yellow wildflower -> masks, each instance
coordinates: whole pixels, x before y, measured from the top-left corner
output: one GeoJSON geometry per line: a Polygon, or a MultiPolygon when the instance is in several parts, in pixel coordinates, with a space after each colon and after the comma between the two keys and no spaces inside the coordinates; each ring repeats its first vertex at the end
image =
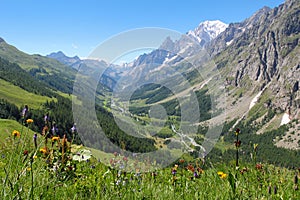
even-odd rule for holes
{"type": "Polygon", "coordinates": [[[31,171],[31,168],[29,167],[28,166],[27,171],[31,171]]]}
{"type": "Polygon", "coordinates": [[[227,174],[223,173],[221,177],[223,179],[225,179],[227,176],[227,174]]]}
{"type": "Polygon", "coordinates": [[[53,136],[55,137],[52,137],[51,141],[52,139],[52,143],[53,142],[61,140],[59,139],[61,138],[57,136],[53,136]]]}
{"type": "Polygon", "coordinates": [[[225,179],[227,176],[227,174],[220,171],[216,173],[218,174],[220,178],[225,179]]]}
{"type": "Polygon", "coordinates": [[[16,137],[20,137],[20,132],[16,130],[15,129],[12,133],[13,136],[16,137]]]}
{"type": "Polygon", "coordinates": [[[46,154],[47,153],[47,149],[45,148],[41,148],[40,151],[41,153],[46,154]]]}
{"type": "Polygon", "coordinates": [[[27,119],[26,122],[28,124],[33,123],[33,119],[27,119]]]}

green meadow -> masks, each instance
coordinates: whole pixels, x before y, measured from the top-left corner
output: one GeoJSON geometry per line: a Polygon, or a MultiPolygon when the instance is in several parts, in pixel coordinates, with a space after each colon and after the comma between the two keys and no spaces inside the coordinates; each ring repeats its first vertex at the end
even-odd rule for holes
{"type": "MultiPolygon", "coordinates": [[[[154,167],[147,171],[141,172],[137,165],[135,171],[128,172],[124,170],[130,161],[120,152],[111,157],[110,165],[105,165],[94,156],[105,155],[94,150],[91,151],[85,147],[72,144],[63,138],[46,138],[37,132],[36,146],[33,138],[34,132],[30,130],[31,123],[22,125],[15,121],[0,119],[0,125],[1,146],[0,153],[0,176],[2,184],[0,186],[0,199],[7,199],[174,199],[299,199],[300,195],[298,187],[299,169],[289,169],[263,163],[258,163],[254,160],[246,163],[242,161],[237,166],[234,159],[230,164],[214,163],[198,158],[191,160],[180,159],[168,167],[155,169],[154,163],[148,163],[154,167]],[[14,131],[18,131],[20,135],[13,136],[14,131]]],[[[258,150],[254,149],[254,153],[258,150]]]]}
{"type": "Polygon", "coordinates": [[[30,104],[32,108],[37,109],[39,109],[43,103],[45,103],[47,100],[50,101],[55,99],[44,96],[39,95],[32,93],[29,92],[2,79],[0,79],[0,98],[8,101],[13,104],[17,105],[19,107],[26,104],[30,104]]]}

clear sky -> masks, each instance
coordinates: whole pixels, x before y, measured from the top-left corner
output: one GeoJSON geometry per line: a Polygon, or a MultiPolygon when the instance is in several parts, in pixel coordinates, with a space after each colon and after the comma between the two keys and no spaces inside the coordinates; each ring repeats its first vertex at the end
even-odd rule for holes
{"type": "Polygon", "coordinates": [[[104,1],[100,0],[41,0],[0,0],[0,36],[8,42],[23,51],[30,54],[38,53],[44,55],[61,50],[68,56],[72,56],[77,55],[81,57],[87,57],[92,50],[99,44],[105,40],[121,32],[137,28],[150,27],[158,27],[170,29],[184,33],[192,29],[196,28],[199,23],[206,20],[214,20],[218,19],[226,23],[239,22],[249,17],[256,11],[264,6],[268,6],[272,8],[281,4],[285,0],[193,0],[189,1],[175,0],[150,0],[146,1],[138,0],[108,0],[104,1]]]}

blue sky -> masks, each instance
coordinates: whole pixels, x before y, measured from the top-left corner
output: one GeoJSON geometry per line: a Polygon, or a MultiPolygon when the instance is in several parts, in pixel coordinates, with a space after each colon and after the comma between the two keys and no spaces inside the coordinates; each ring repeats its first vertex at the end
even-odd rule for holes
{"type": "Polygon", "coordinates": [[[147,1],[113,0],[109,1],[93,0],[78,1],[60,0],[0,0],[1,9],[0,16],[0,36],[8,42],[23,51],[30,54],[38,53],[44,55],[61,50],[69,56],[79,55],[81,57],[87,57],[92,50],[103,41],[121,32],[137,28],[150,27],[158,27],[170,29],[184,33],[194,28],[201,22],[207,20],[214,20],[218,19],[226,23],[235,22],[239,22],[249,17],[256,11],[264,6],[268,6],[272,8],[281,4],[285,0],[201,0],[183,1],[157,0],[147,1]]]}

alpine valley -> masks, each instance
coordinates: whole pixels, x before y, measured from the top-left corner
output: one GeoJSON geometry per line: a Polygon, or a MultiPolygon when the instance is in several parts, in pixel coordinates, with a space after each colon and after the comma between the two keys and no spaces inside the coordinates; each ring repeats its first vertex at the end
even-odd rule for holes
{"type": "MultiPolygon", "coordinates": [[[[30,117],[35,119],[32,130],[41,133],[43,126],[45,113],[49,113],[52,120],[56,122],[61,135],[65,134],[70,140],[73,136],[70,129],[75,121],[78,126],[78,134],[75,141],[98,150],[112,153],[116,150],[97,134],[97,124],[83,119],[79,120],[72,115],[72,106],[89,104],[85,102],[95,101],[91,108],[95,108],[98,122],[106,136],[112,143],[126,151],[138,153],[152,152],[158,149],[171,151],[155,157],[156,163],[163,163],[168,157],[173,158],[179,148],[185,152],[185,156],[190,159],[200,156],[205,157],[212,162],[231,162],[234,158],[236,147],[232,145],[235,138],[234,132],[237,128],[242,131],[239,136],[242,144],[239,150],[244,155],[253,154],[253,144],[260,144],[257,159],[262,162],[288,167],[300,166],[300,91],[299,87],[300,67],[300,0],[288,0],[283,4],[273,9],[264,7],[242,22],[226,24],[218,20],[201,22],[199,26],[183,35],[177,40],[173,41],[170,37],[166,38],[159,48],[149,53],[141,55],[132,62],[121,65],[107,63],[102,60],[84,59],[66,56],[63,52],[52,53],[46,56],[27,54],[10,45],[0,38],[0,118],[14,120],[21,122],[20,112],[26,104],[30,109],[30,117]],[[103,72],[95,92],[90,85],[99,79],[94,75],[103,72]],[[79,86],[74,85],[79,75],[84,84],[79,86]],[[87,100],[83,98],[94,92],[96,98],[87,100]],[[80,97],[74,93],[74,87],[85,95],[80,97]],[[208,130],[218,133],[217,137],[207,135],[208,130]],[[133,91],[128,102],[123,96],[133,91]],[[192,105],[185,103],[192,99],[197,103],[192,105]],[[166,81],[161,77],[168,77],[166,81]],[[167,80],[172,80],[171,84],[167,80]]],[[[244,156],[244,161],[249,161],[251,156],[244,156]]],[[[89,115],[83,111],[82,116],[89,115]]]]}

